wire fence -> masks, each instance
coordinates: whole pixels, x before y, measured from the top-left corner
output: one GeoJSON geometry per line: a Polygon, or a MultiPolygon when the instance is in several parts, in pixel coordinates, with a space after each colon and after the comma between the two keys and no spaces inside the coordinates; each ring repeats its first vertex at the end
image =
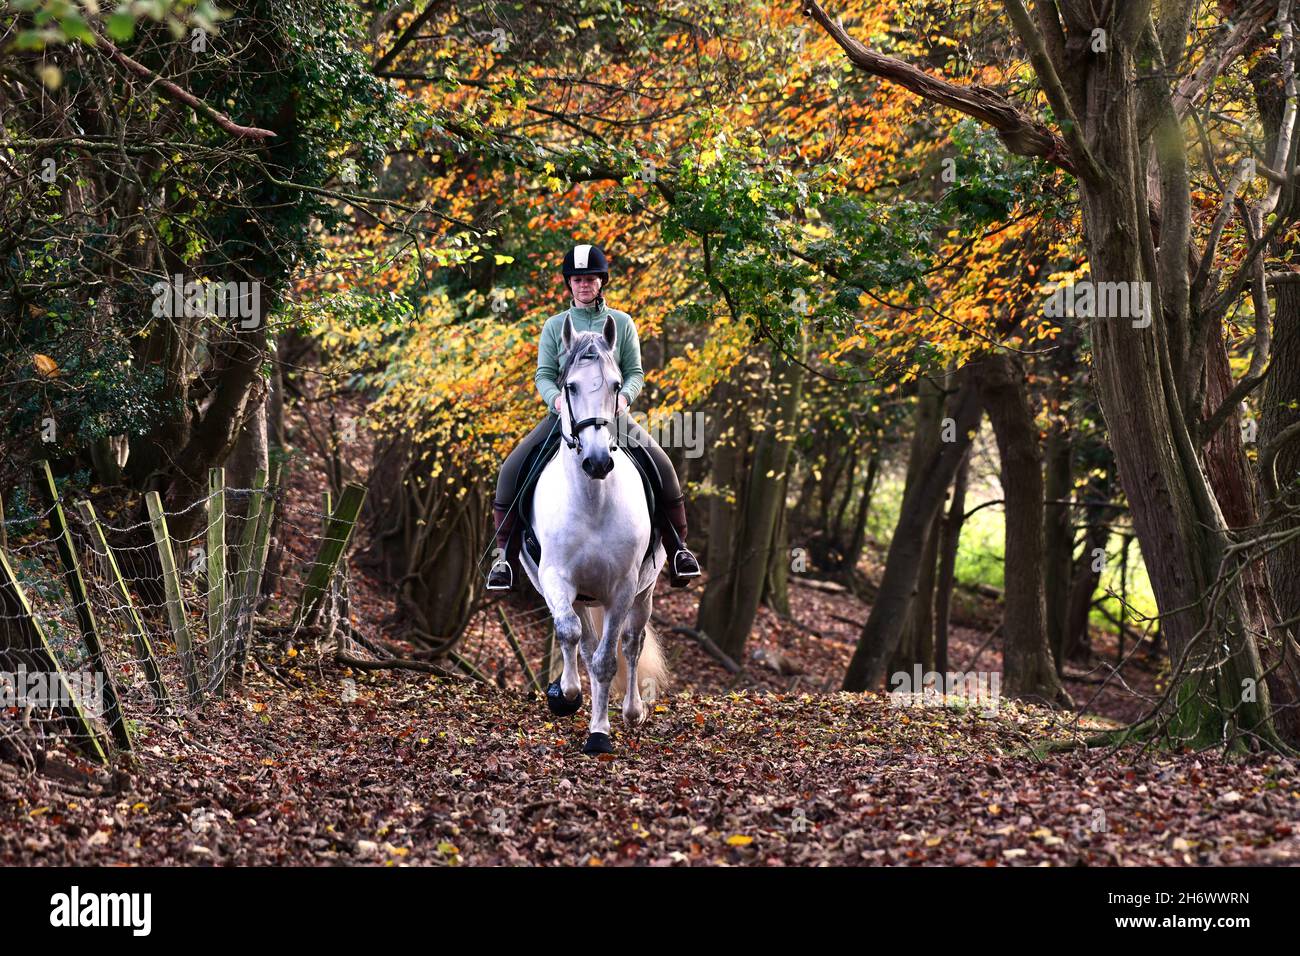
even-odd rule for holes
{"type": "Polygon", "coordinates": [[[256,633],[277,629],[293,639],[306,628],[317,634],[337,620],[345,595],[346,555],[366,489],[349,483],[334,506],[327,495],[320,512],[288,502],[283,492],[279,466],[256,474],[252,488],[226,488],[223,468],[210,470],[208,493],[182,509],[167,512],[156,491],[145,495],[148,519],[117,525],[99,515],[91,501],[61,499],[47,462],[36,463],[34,497],[44,510],[7,519],[0,510],[0,747],[27,753],[53,736],[67,733],[78,748],[106,764],[132,749],[141,722],[194,713],[206,700],[223,696],[240,683],[256,633]],[[271,600],[271,579],[286,600],[271,600]]]}

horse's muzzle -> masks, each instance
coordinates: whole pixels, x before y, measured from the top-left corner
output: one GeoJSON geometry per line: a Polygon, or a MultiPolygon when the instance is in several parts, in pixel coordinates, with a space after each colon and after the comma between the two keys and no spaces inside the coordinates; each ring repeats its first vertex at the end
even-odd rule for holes
{"type": "Polygon", "coordinates": [[[613,457],[606,453],[599,456],[593,454],[583,459],[582,464],[582,469],[591,479],[604,479],[614,467],[613,457]]]}

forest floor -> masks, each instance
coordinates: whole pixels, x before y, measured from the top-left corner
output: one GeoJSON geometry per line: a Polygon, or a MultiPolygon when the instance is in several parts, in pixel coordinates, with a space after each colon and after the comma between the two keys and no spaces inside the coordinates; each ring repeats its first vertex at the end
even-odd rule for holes
{"type": "MultiPolygon", "coordinates": [[[[687,637],[665,639],[676,682],[635,737],[613,720],[616,754],[584,757],[585,715],[556,720],[524,682],[489,623],[472,633],[465,650],[503,685],[399,671],[354,673],[297,648],[265,646],[241,693],[208,703],[182,726],[144,720],[135,765],[108,774],[57,746],[40,773],[0,763],[0,864],[655,864],[972,864],[981,865],[1300,864],[1300,766],[1274,756],[1226,760],[1214,754],[1095,750],[1033,755],[1029,745],[1113,722],[1089,718],[1073,729],[1059,712],[1003,701],[994,713],[956,706],[897,707],[887,695],[822,691],[825,678],[842,672],[854,628],[839,634],[829,613],[853,621],[866,611],[849,596],[797,585],[792,591],[794,618],[826,625],[821,636],[764,614],[753,638],[760,657],[733,677],[687,637]]],[[[665,592],[658,612],[671,621],[690,621],[691,592],[665,592]]],[[[538,660],[542,628],[518,613],[526,653],[538,660]]],[[[953,659],[965,662],[980,634],[962,630],[953,659]]],[[[980,666],[997,667],[992,646],[980,666]]]]}
{"type": "MultiPolygon", "coordinates": [[[[140,716],[134,760],[107,771],[56,743],[40,770],[0,761],[0,864],[570,864],[958,864],[983,865],[1300,864],[1300,764],[1273,756],[1226,759],[1215,753],[1096,749],[1036,754],[1034,745],[1071,739],[1139,717],[1159,690],[1164,658],[1148,645],[1129,646],[1118,675],[1114,635],[1093,634],[1093,666],[1067,672],[1076,713],[1002,700],[995,711],[950,704],[901,707],[886,694],[846,694],[837,689],[869,607],[845,589],[792,574],[790,618],[761,609],[741,672],[733,675],[690,638],[669,629],[693,624],[700,586],[674,592],[661,579],[655,610],[673,678],[638,735],[629,735],[614,716],[614,755],[582,756],[587,712],[556,720],[519,670],[492,604],[476,615],[459,649],[489,680],[391,670],[355,673],[305,647],[262,641],[241,691],[206,703],[180,723],[140,716]]],[[[964,671],[1000,672],[997,603],[959,591],[949,666],[964,671]]],[[[390,592],[355,562],[350,608],[354,625],[377,643],[401,647],[401,621],[390,592]]],[[[504,608],[534,668],[545,653],[550,618],[534,599],[513,595],[504,608]]],[[[323,469],[296,469],[289,495],[305,507],[319,500],[323,469]]]]}

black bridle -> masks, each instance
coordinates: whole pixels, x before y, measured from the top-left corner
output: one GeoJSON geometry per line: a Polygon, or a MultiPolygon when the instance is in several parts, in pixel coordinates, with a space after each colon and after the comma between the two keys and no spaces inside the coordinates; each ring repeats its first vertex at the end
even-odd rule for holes
{"type": "MultiPolygon", "coordinates": [[[[592,417],[579,421],[574,421],[575,416],[572,409],[567,371],[561,384],[569,417],[572,423],[571,435],[565,435],[562,420],[560,430],[560,436],[569,448],[575,451],[578,455],[582,455],[582,446],[579,434],[582,430],[588,427],[604,427],[609,428],[613,423],[610,419],[599,417],[592,417]]],[[[611,452],[619,449],[615,430],[611,429],[611,452]]]]}

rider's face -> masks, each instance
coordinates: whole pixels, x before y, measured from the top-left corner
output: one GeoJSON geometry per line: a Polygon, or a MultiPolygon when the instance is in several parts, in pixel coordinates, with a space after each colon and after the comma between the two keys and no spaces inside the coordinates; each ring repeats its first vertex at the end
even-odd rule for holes
{"type": "Polygon", "coordinates": [[[574,276],[569,279],[570,287],[575,301],[580,305],[584,306],[588,305],[596,299],[601,287],[601,280],[599,276],[589,276],[574,276]]]}

